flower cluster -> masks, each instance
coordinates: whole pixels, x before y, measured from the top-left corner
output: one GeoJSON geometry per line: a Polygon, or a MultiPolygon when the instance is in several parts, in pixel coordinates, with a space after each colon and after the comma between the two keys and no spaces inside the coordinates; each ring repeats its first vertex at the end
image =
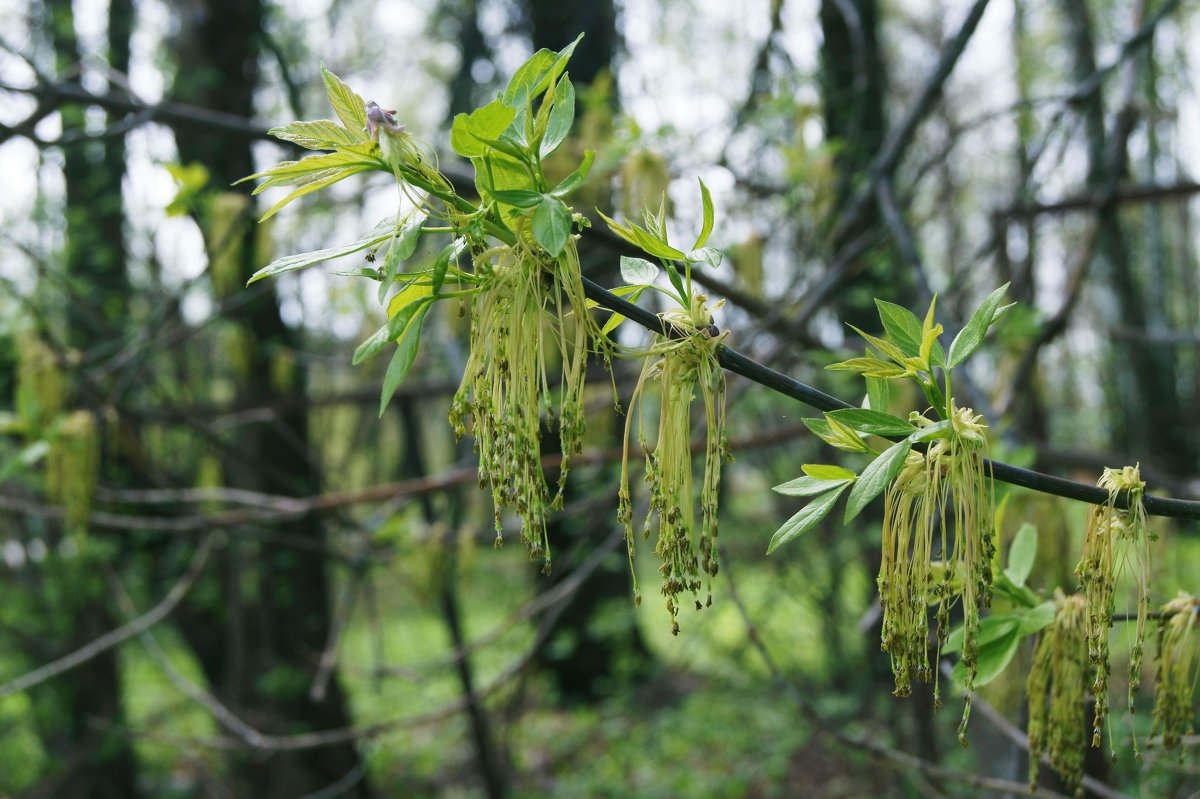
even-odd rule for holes
{"type": "Polygon", "coordinates": [[[474,264],[481,291],[475,294],[471,318],[470,353],[460,387],[454,396],[449,417],[456,433],[465,433],[469,420],[476,443],[481,485],[490,491],[494,502],[497,544],[501,543],[501,508],[512,507],[522,522],[522,531],[531,559],[542,559],[547,574],[551,566],[550,546],[546,534],[547,511],[560,508],[571,456],[580,452],[585,428],[583,398],[586,364],[591,342],[604,342],[586,309],[575,242],[569,240],[560,258],[550,258],[523,237],[515,246],[499,246],[482,252],[474,264]],[[561,383],[557,420],[562,458],[557,492],[551,499],[541,464],[541,432],[544,419],[556,415],[550,388],[553,381],[561,383]],[[552,381],[547,362],[555,357],[561,365],[561,380],[552,381]]]}
{"type": "MultiPolygon", "coordinates": [[[[624,527],[632,572],[635,549],[629,481],[629,441],[635,414],[638,419],[638,439],[645,455],[645,480],[650,488],[649,506],[643,525],[643,537],[648,538],[654,519],[658,519],[656,552],[661,559],[662,593],[672,617],[672,632],[678,634],[679,595],[689,590],[695,597],[703,586],[702,575],[709,577],[708,594],[704,604],[695,598],[696,610],[711,603],[711,580],[718,572],[717,542],[718,528],[717,504],[722,460],[729,458],[725,429],[725,377],[716,359],[717,348],[728,333],[717,333],[704,295],[694,294],[691,311],[676,310],[663,315],[669,335],[658,336],[645,362],[634,394],[626,424],[618,515],[624,527]],[[697,492],[693,475],[691,437],[691,407],[698,391],[705,410],[704,474],[697,492]],[[652,383],[658,384],[660,400],[657,437],[654,449],[649,448],[643,430],[646,388],[652,383]],[[695,503],[699,498],[700,522],[696,522],[695,503]]],[[[640,602],[640,592],[634,572],[635,601],[640,602]]]]}
{"type": "Polygon", "coordinates": [[[1169,750],[1179,747],[1183,735],[1191,733],[1194,729],[1193,695],[1197,681],[1200,677],[1200,627],[1197,623],[1200,616],[1200,599],[1183,592],[1162,606],[1157,645],[1156,693],[1153,720],[1152,735],[1161,735],[1163,748],[1169,750]]]}
{"type": "Polygon", "coordinates": [[[1085,598],[1078,594],[1066,596],[1058,589],[1055,595],[1054,621],[1039,634],[1032,667],[1027,680],[1029,707],[1028,735],[1031,791],[1036,789],[1039,763],[1044,756],[1059,774],[1066,789],[1081,797],[1086,731],[1082,705],[1087,688],[1089,667],[1086,634],[1088,612],[1085,598]]]}
{"type": "MultiPolygon", "coordinates": [[[[940,702],[935,663],[949,632],[951,607],[961,598],[964,618],[963,660],[967,676],[967,702],[962,723],[969,717],[970,695],[977,664],[980,611],[990,603],[991,559],[994,552],[994,498],[990,480],[985,472],[986,425],[982,417],[965,408],[954,408],[944,436],[930,441],[924,452],[911,451],[885,495],[881,565],[877,581],[883,613],[882,649],[890,654],[897,697],[910,695],[912,679],[935,682],[935,702],[940,702]],[[935,606],[937,651],[930,662],[928,607],[935,606]]],[[[916,413],[910,419],[918,428],[931,428],[937,423],[916,413]]]]}
{"type": "MultiPolygon", "coordinates": [[[[1115,609],[1115,591],[1117,583],[1127,568],[1132,568],[1138,591],[1137,618],[1130,658],[1128,697],[1129,712],[1133,712],[1134,697],[1139,681],[1141,659],[1149,610],[1149,578],[1151,566],[1150,544],[1153,537],[1146,527],[1146,514],[1142,504],[1145,485],[1136,466],[1119,469],[1105,468],[1097,484],[1110,495],[1106,504],[1094,507],[1089,517],[1082,558],[1075,571],[1087,604],[1086,634],[1089,660],[1093,673],[1092,692],[1096,699],[1093,721],[1092,747],[1100,747],[1102,728],[1107,721],[1109,710],[1107,687],[1110,672],[1109,633],[1115,609]],[[1126,508],[1116,508],[1120,496],[1126,497],[1126,508]]],[[[1110,736],[1110,752],[1116,753],[1110,736]]]]}

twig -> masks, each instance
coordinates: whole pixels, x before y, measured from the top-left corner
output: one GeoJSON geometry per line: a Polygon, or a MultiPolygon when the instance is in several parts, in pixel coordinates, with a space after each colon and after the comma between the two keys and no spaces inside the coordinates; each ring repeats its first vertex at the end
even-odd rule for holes
{"type": "MultiPolygon", "coordinates": [[[[718,354],[718,360],[725,369],[822,411],[830,411],[855,407],[848,403],[762,365],[727,347],[722,347],[718,354]]],[[[1098,487],[994,461],[986,461],[986,467],[997,480],[1043,493],[1100,505],[1109,502],[1109,493],[1098,487]]],[[[665,333],[664,323],[659,317],[613,294],[585,278],[584,285],[587,297],[651,330],[665,333]]],[[[1146,495],[1142,502],[1148,514],[1176,518],[1200,519],[1200,502],[1146,495]]],[[[1115,506],[1126,509],[1129,498],[1120,494],[1115,506]]]]}
{"type": "Polygon", "coordinates": [[[187,570],[161,601],[147,613],[95,639],[88,644],[69,654],[25,674],[0,686],[0,698],[24,691],[86,662],[126,640],[149,629],[171,613],[188,592],[202,571],[212,546],[215,534],[210,532],[201,540],[187,570]]]}

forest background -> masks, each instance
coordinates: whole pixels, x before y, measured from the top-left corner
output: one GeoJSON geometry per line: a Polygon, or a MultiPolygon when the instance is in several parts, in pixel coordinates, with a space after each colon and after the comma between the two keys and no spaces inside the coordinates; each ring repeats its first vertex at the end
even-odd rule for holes
{"type": "MultiPolygon", "coordinates": [[[[265,206],[231,183],[295,152],[265,135],[276,123],[329,116],[319,71],[321,61],[442,153],[445,169],[467,172],[449,153],[449,118],[493,97],[528,54],[584,37],[569,67],[580,96],[572,153],[596,149],[596,165],[575,207],[636,214],[667,192],[673,230],[695,231],[701,214],[696,176],[713,190],[723,264],[702,278],[734,347],[760,361],[857,404],[861,385],[824,367],[859,350],[845,323],[877,331],[874,297],[920,309],[936,291],[943,317],[960,326],[985,294],[1006,281],[1016,305],[971,365],[962,391],[988,417],[996,458],[1093,483],[1102,467],[1139,463],[1151,491],[1200,500],[1200,277],[1194,225],[1200,133],[1196,7],[1177,0],[653,2],[502,0],[268,2],[264,0],[48,0],[0,4],[0,660],[0,795],[31,797],[811,796],[815,797],[1013,795],[1025,790],[1024,683],[1032,649],[983,691],[966,750],[956,744],[957,704],[935,713],[925,687],[898,701],[878,638],[879,507],[844,527],[833,519],[767,558],[767,541],[797,503],[769,490],[829,453],[799,420],[812,411],[732,377],[728,431],[735,456],[722,489],[722,566],[710,610],[683,613],[676,638],[656,596],[634,608],[615,504],[621,431],[606,379],[598,379],[588,436],[563,512],[553,516],[554,574],[544,578],[518,545],[492,551],[492,507],[476,486],[472,452],[443,421],[462,366],[465,323],[445,313],[426,325],[423,353],[381,420],[377,412],[384,360],[352,368],[349,354],[384,318],[373,291],[321,267],[245,287],[248,277],[276,256],[352,240],[396,209],[390,180],[346,181],[257,225],[265,206]],[[95,471],[55,450],[77,428],[95,429],[100,446],[95,471]]],[[[1072,586],[1087,506],[1016,490],[1007,496],[1002,549],[1025,521],[1040,533],[1031,586],[1072,586]]],[[[1088,756],[1097,796],[1188,797],[1200,789],[1192,738],[1184,756],[1088,756]]],[[[1159,519],[1153,604],[1198,587],[1200,555],[1195,523],[1159,519]]],[[[614,286],[619,252],[608,237],[580,241],[584,274],[614,286]]],[[[626,397],[637,375],[618,363],[615,382],[626,397]]]]}

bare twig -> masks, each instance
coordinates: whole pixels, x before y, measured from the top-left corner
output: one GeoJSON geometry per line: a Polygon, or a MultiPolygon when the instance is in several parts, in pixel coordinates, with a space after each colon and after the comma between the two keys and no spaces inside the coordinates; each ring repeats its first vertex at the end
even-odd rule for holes
{"type": "Polygon", "coordinates": [[[161,601],[147,613],[97,638],[74,652],[42,666],[0,686],[0,698],[26,690],[74,668],[150,628],[170,614],[189,591],[205,565],[215,537],[213,533],[208,533],[199,543],[187,570],[161,601]]]}

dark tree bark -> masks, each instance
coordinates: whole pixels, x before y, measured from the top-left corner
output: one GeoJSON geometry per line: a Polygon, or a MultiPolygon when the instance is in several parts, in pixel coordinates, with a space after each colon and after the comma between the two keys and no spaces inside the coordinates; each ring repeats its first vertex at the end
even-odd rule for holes
{"type": "MultiPolygon", "coordinates": [[[[1113,377],[1109,384],[1115,386],[1114,445],[1135,460],[1153,455],[1154,461],[1172,473],[1187,474],[1195,470],[1196,457],[1191,439],[1177,433],[1190,428],[1179,394],[1175,353],[1171,348],[1135,339],[1113,339],[1113,377]]],[[[1118,313],[1112,327],[1125,326],[1140,330],[1151,328],[1151,317],[1160,312],[1149,305],[1143,276],[1137,274],[1121,216],[1112,196],[1127,173],[1128,160],[1127,141],[1136,119],[1130,103],[1118,110],[1110,128],[1106,128],[1103,90],[1100,85],[1080,100],[1079,111],[1083,117],[1088,162],[1087,187],[1107,199],[1096,212],[1099,229],[1094,255],[1099,278],[1108,285],[1118,313]]],[[[1073,59],[1073,77],[1080,85],[1097,71],[1092,19],[1086,0],[1063,0],[1063,7],[1073,59]]]]}
{"type": "MultiPolygon", "coordinates": [[[[321,519],[311,516],[289,524],[288,535],[310,540],[313,548],[293,548],[267,542],[256,550],[234,544],[219,558],[220,586],[194,592],[199,598],[187,604],[183,629],[214,689],[255,726],[274,732],[320,731],[349,725],[346,698],[335,675],[321,700],[308,696],[317,660],[325,645],[330,624],[329,579],[322,554],[325,536],[321,519]]],[[[172,96],[179,101],[248,118],[253,117],[265,4],[257,0],[213,0],[179,5],[180,27],[172,46],[178,62],[172,96]]],[[[302,410],[284,410],[273,421],[241,428],[237,447],[242,457],[224,464],[231,485],[293,496],[319,494],[321,479],[309,448],[308,420],[302,410]]],[[[298,334],[283,323],[274,295],[262,293],[233,309],[226,317],[238,330],[243,349],[237,374],[239,402],[267,403],[307,389],[302,364],[274,362],[296,348],[298,334]]],[[[238,759],[234,779],[243,794],[268,799],[291,797],[320,789],[360,768],[359,756],[351,742],[298,753],[254,754],[238,759]]],[[[216,294],[237,291],[261,264],[252,203],[248,203],[221,241],[210,241],[210,264],[216,294]]],[[[175,128],[181,162],[200,162],[210,170],[213,186],[226,186],[254,170],[249,142],[207,132],[175,128]]],[[[366,783],[359,781],[345,796],[367,796],[366,783]]]]}
{"type": "MultiPolygon", "coordinates": [[[[836,197],[828,218],[835,223],[871,171],[872,162],[882,146],[886,128],[885,104],[886,79],[878,37],[879,10],[876,0],[823,0],[819,9],[822,34],[820,83],[826,139],[837,144],[834,159],[836,197]]],[[[890,258],[880,257],[869,251],[859,256],[839,281],[836,304],[840,319],[868,330],[878,322],[873,297],[886,296],[890,301],[907,305],[911,297],[912,277],[899,274],[890,258]]],[[[873,201],[865,206],[852,223],[839,228],[830,244],[830,263],[838,262],[846,251],[882,226],[878,207],[873,201]]]]}
{"type": "MultiPolygon", "coordinates": [[[[80,350],[122,333],[128,289],[121,180],[125,170],[124,137],[116,136],[66,146],[63,151],[66,246],[61,265],[76,298],[67,305],[66,344],[80,350]]],[[[54,795],[65,799],[138,797],[135,760],[130,739],[122,733],[125,721],[116,650],[104,653],[30,693],[34,712],[45,748],[62,772],[50,776],[54,795]]],[[[54,650],[70,651],[117,626],[104,583],[86,549],[75,558],[55,565],[55,578],[69,585],[57,610],[67,621],[68,634],[55,643],[54,650]]],[[[77,68],[82,59],[70,0],[48,0],[43,10],[60,73],[77,68]]],[[[132,9],[128,0],[115,0],[110,4],[106,55],[113,70],[128,72],[132,9]]],[[[84,108],[64,106],[61,110],[64,131],[79,133],[84,130],[84,108]]]]}

